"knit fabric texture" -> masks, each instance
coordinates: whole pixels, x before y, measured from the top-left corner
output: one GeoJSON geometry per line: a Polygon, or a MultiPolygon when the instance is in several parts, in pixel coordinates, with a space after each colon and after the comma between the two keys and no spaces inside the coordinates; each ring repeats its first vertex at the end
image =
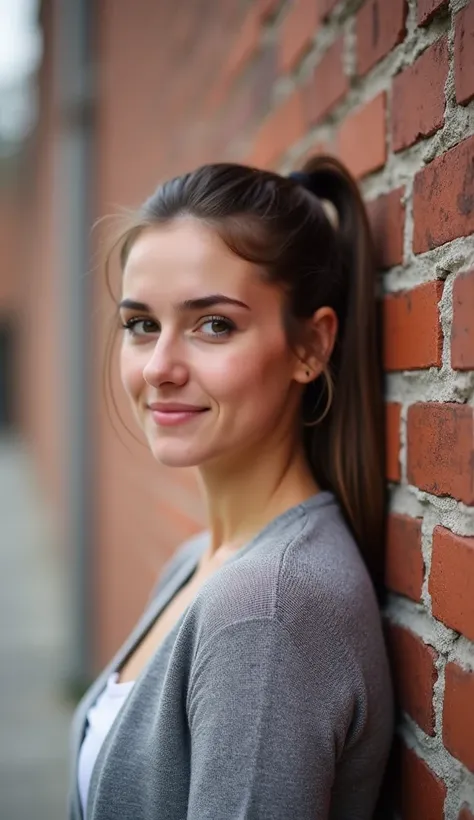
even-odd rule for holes
{"type": "MultiPolygon", "coordinates": [[[[373,587],[357,547],[332,493],[322,492],[279,515],[210,577],[144,668],[102,746],[92,773],[86,820],[370,820],[373,814],[393,734],[393,697],[379,609],[373,587]]],[[[110,673],[117,671],[169,601],[192,575],[209,540],[207,531],[187,541],[171,559],[139,624],[77,707],[72,734],[72,768],[69,820],[83,820],[77,788],[77,757],[84,734],[86,714],[103,689],[110,673]]]]}

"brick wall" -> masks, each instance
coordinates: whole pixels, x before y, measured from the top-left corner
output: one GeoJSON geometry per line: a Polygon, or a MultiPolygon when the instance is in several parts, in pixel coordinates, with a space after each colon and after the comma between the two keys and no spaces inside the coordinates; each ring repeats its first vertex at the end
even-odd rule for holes
{"type": "MultiPolygon", "coordinates": [[[[399,699],[397,805],[402,820],[463,820],[474,816],[474,245],[471,234],[474,230],[474,2],[463,0],[254,0],[250,3],[229,0],[219,5],[201,0],[183,4],[177,15],[175,3],[140,0],[131,8],[104,0],[99,16],[100,80],[104,104],[101,125],[101,203],[136,201],[150,192],[158,180],[206,161],[229,159],[289,171],[315,151],[326,150],[341,156],[359,180],[369,208],[385,296],[385,354],[387,401],[387,479],[390,491],[386,581],[391,593],[385,615],[399,699]],[[145,20],[153,8],[153,27],[145,20]],[[129,188],[116,187],[130,177],[129,188]]],[[[117,507],[110,501],[118,541],[122,524],[117,507]]],[[[192,487],[182,505],[178,486],[172,500],[178,510],[188,504],[192,487]]],[[[133,509],[136,489],[129,487],[128,502],[133,509]]]]}

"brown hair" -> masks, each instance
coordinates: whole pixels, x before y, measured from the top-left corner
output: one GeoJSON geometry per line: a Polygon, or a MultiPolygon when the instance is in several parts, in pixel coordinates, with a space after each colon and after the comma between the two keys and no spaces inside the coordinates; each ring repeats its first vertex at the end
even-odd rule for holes
{"type": "Polygon", "coordinates": [[[378,592],[380,584],[385,512],[383,409],[380,349],[377,326],[376,280],[370,232],[364,204],[355,181],[345,167],[335,157],[319,156],[308,161],[301,172],[287,178],[271,172],[229,163],[210,164],[165,182],[140,208],[135,218],[118,239],[122,268],[133,243],[144,228],[187,215],[203,221],[215,230],[228,247],[239,256],[264,268],[270,281],[282,285],[287,295],[286,327],[290,344],[295,343],[301,319],[310,317],[319,307],[328,306],[335,310],[339,324],[337,339],[330,361],[319,378],[305,388],[301,410],[303,419],[314,418],[315,408],[326,408],[316,424],[301,427],[306,455],[315,478],[321,488],[332,490],[340,502],[345,518],[357,541],[378,592]],[[331,203],[337,214],[337,226],[329,217],[323,201],[331,203]]]}

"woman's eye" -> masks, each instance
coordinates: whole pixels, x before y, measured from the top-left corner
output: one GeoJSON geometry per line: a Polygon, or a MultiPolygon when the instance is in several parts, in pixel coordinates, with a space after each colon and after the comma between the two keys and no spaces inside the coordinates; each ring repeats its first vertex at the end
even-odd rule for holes
{"type": "Polygon", "coordinates": [[[131,318],[122,324],[122,326],[131,336],[140,336],[149,335],[157,332],[158,328],[157,323],[150,319],[131,318]]]}
{"type": "Polygon", "coordinates": [[[224,317],[216,316],[212,317],[207,317],[201,324],[198,329],[208,335],[215,338],[229,336],[236,327],[234,323],[224,317]],[[209,328],[208,330],[204,330],[204,328],[209,328]]]}

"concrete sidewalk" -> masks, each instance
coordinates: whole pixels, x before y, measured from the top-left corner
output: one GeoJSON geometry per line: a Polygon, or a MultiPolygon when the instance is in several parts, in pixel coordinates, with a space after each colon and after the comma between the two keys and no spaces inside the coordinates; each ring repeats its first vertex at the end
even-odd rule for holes
{"type": "Polygon", "coordinates": [[[28,459],[21,444],[10,439],[0,440],[0,776],[0,820],[63,820],[66,816],[66,796],[68,784],[68,738],[71,715],[70,709],[62,700],[61,686],[65,676],[65,662],[67,646],[64,569],[60,555],[48,536],[46,519],[40,508],[28,459]]]}

